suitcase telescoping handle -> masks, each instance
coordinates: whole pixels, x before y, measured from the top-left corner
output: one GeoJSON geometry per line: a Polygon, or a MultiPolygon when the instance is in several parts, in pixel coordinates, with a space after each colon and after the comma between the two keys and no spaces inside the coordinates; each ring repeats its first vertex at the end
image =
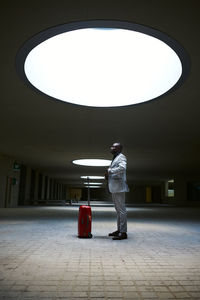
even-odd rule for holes
{"type": "Polygon", "coordinates": [[[87,178],[88,186],[88,206],[90,206],[90,193],[89,180],[90,180],[88,176],[87,178]]]}
{"type": "MultiPolygon", "coordinates": [[[[92,218],[87,215],[86,220],[86,228],[88,228],[90,224],[91,219],[92,218]]],[[[82,216],[81,220],[81,224],[84,225],[84,219],[82,216]]]]}

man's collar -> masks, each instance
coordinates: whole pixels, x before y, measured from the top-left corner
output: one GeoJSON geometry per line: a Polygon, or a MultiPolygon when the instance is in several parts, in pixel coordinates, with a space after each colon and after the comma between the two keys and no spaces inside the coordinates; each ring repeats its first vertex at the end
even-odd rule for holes
{"type": "Polygon", "coordinates": [[[112,161],[118,156],[121,152],[118,153],[113,155],[113,157],[112,161]]]}

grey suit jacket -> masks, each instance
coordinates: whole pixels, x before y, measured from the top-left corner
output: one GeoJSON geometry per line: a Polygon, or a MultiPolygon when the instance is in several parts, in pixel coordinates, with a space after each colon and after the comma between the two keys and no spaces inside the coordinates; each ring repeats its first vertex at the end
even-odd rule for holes
{"type": "Polygon", "coordinates": [[[125,155],[124,156],[121,152],[112,162],[108,170],[108,183],[109,191],[112,193],[125,192],[129,192],[129,190],[128,186],[126,182],[126,169],[127,161],[125,155]]]}

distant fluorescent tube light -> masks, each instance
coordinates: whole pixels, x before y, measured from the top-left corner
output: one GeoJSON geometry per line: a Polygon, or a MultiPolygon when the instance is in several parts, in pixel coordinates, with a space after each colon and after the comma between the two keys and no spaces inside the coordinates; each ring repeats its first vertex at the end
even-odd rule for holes
{"type": "Polygon", "coordinates": [[[98,166],[96,167],[110,166],[111,162],[111,160],[99,159],[80,159],[76,160],[73,160],[73,164],[84,166],[98,166]]]}
{"type": "MultiPolygon", "coordinates": [[[[93,182],[89,182],[89,185],[102,185],[104,183],[93,182]]],[[[88,185],[88,182],[83,183],[87,185],[88,185]]]]}
{"type": "Polygon", "coordinates": [[[84,186],[88,188],[88,187],[91,188],[101,188],[101,186],[84,186]]]}
{"type": "Polygon", "coordinates": [[[81,176],[82,179],[89,179],[87,178],[92,179],[105,179],[105,176],[92,176],[88,175],[90,176],[81,176]]]}
{"type": "Polygon", "coordinates": [[[74,104],[97,107],[114,107],[131,105],[155,99],[171,91],[182,84],[189,72],[189,59],[187,54],[180,44],[170,37],[160,31],[141,25],[127,22],[108,20],[96,20],[92,21],[75,22],[62,25],[42,31],[25,43],[18,53],[16,60],[17,69],[22,78],[32,87],[38,91],[55,99],[74,104]]]}

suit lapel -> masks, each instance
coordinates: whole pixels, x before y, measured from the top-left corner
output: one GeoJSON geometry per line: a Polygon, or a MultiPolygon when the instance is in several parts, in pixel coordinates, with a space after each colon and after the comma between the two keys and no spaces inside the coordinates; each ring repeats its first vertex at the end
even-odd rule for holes
{"type": "Polygon", "coordinates": [[[120,157],[121,153],[117,155],[112,162],[111,165],[112,167],[116,162],[119,157],[120,157]]]}

